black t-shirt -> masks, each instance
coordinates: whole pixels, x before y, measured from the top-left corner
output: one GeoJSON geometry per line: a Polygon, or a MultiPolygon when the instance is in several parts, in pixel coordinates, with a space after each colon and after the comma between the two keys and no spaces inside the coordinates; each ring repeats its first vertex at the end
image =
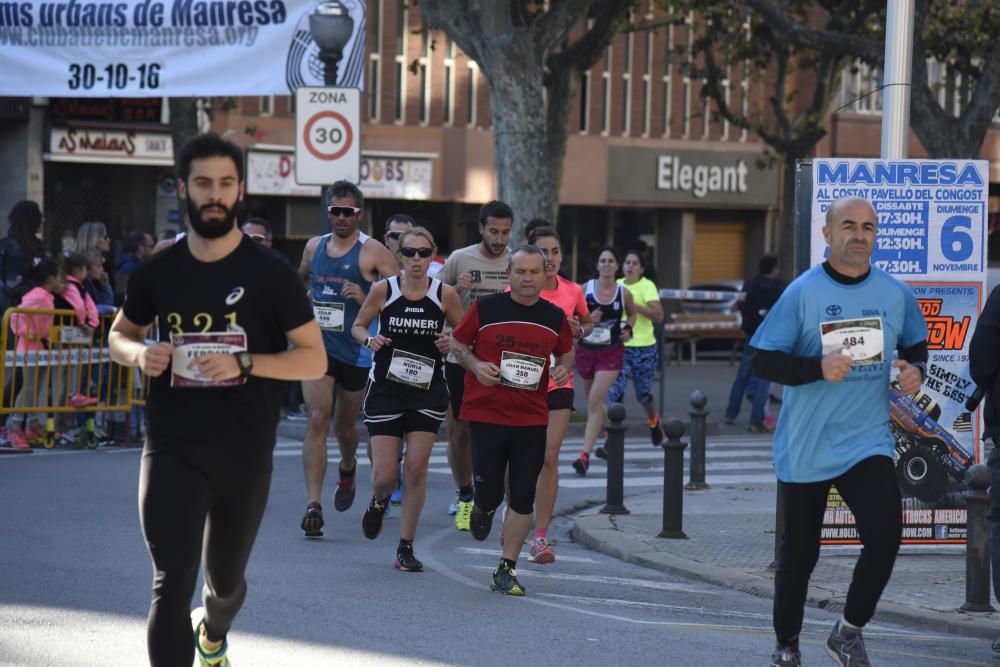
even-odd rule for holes
{"type": "MultiPolygon", "coordinates": [[[[215,262],[201,262],[191,255],[186,238],[137,266],[128,283],[124,314],[130,321],[145,327],[157,318],[159,341],[169,342],[172,333],[245,331],[248,351],[265,355],[287,350],[286,333],[308,322],[314,317],[302,283],[292,268],[279,255],[246,238],[227,256],[215,262]]],[[[150,449],[223,448],[246,454],[245,463],[269,464],[279,418],[283,382],[251,376],[245,384],[230,387],[196,388],[171,387],[171,368],[151,381],[147,403],[150,449]]]]}

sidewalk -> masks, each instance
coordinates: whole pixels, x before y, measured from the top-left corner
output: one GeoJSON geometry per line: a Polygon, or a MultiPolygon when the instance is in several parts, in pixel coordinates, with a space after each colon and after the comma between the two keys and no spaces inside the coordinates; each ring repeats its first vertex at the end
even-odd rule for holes
{"type": "MultiPolygon", "coordinates": [[[[618,516],[599,514],[600,505],[576,515],[571,537],[585,546],[621,559],[655,569],[683,574],[762,597],[773,598],[773,571],[768,569],[774,557],[774,518],[775,486],[719,486],[699,491],[684,491],[684,530],[689,540],[657,538],[662,526],[662,491],[649,492],[625,498],[625,505],[632,514],[618,516]]],[[[988,639],[1000,637],[1000,613],[970,613],[959,611],[965,596],[965,545],[902,545],[891,580],[878,607],[876,618],[935,630],[988,639]]],[[[807,604],[841,612],[860,546],[822,546],[820,560],[812,576],[807,604]]]]}

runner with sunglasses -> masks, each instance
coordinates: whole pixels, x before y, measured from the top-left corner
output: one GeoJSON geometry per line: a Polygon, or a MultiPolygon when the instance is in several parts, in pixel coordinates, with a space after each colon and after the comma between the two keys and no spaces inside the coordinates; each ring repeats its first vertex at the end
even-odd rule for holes
{"type": "MultiPolygon", "coordinates": [[[[414,220],[409,214],[397,213],[388,217],[385,223],[385,233],[383,239],[385,246],[396,259],[401,272],[403,271],[403,263],[398,252],[400,236],[415,226],[414,220]]],[[[404,490],[402,463],[405,451],[401,451],[399,458],[398,485],[391,498],[392,504],[397,506],[401,504],[404,490]]],[[[369,442],[369,455],[371,459],[370,442],[369,442]]],[[[386,515],[390,514],[388,509],[386,515]]]]}
{"type": "Polygon", "coordinates": [[[298,273],[308,287],[316,319],[322,331],[327,357],[327,372],[321,379],[303,382],[303,392],[309,416],[307,433],[303,447],[303,461],[308,497],[308,504],[301,525],[306,537],[322,537],[324,525],[321,502],[322,488],[327,466],[327,435],[332,414],[340,453],[339,476],[333,504],[339,512],[351,508],[355,495],[356,450],[359,439],[356,420],[361,407],[364,387],[372,361],[371,350],[363,347],[350,335],[354,320],[372,284],[380,276],[394,276],[400,273],[396,261],[383,244],[359,231],[363,215],[364,198],[359,188],[348,181],[337,181],[330,188],[328,212],[332,233],[310,239],[306,245],[298,273]]]}
{"type": "Polygon", "coordinates": [[[351,328],[354,339],[375,353],[364,404],[364,419],[369,431],[373,465],[372,474],[373,497],[362,517],[362,531],[367,538],[374,539],[380,534],[391,495],[397,484],[397,465],[404,440],[406,447],[404,470],[406,493],[402,501],[402,515],[395,567],[403,571],[419,572],[424,568],[413,552],[413,541],[424,501],[428,462],[437,432],[448,408],[448,389],[443,370],[443,355],[438,345],[446,320],[453,328],[460,321],[463,309],[455,289],[426,274],[436,249],[432,234],[423,227],[416,227],[400,235],[396,256],[403,270],[403,274],[380,281],[373,286],[351,328]],[[372,336],[368,326],[377,319],[378,332],[372,336]]]}

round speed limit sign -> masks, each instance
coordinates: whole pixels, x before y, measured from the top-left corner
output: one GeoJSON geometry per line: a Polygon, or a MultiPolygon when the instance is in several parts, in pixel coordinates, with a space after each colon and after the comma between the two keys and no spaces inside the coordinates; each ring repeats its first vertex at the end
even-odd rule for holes
{"type": "Polygon", "coordinates": [[[303,140],[306,148],[315,157],[322,160],[335,160],[345,155],[352,145],[353,137],[351,126],[343,115],[335,111],[326,110],[315,114],[307,120],[303,133],[303,140]]]}
{"type": "Polygon", "coordinates": [[[300,185],[327,185],[337,180],[347,180],[353,183],[360,182],[361,143],[360,120],[360,91],[355,88],[335,88],[301,87],[296,89],[295,182],[300,185]]]}

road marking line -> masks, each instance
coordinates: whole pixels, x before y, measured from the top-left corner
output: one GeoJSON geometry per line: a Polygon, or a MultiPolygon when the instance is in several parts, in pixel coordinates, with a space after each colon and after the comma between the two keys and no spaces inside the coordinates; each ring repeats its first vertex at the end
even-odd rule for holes
{"type": "MultiPolygon", "coordinates": [[[[623,577],[592,575],[587,575],[586,579],[588,583],[629,586],[656,590],[717,595],[718,591],[708,590],[708,587],[623,577]]],[[[581,574],[577,573],[571,574],[522,568],[518,568],[519,576],[526,576],[530,578],[539,578],[579,582],[581,574]]],[[[495,568],[489,566],[471,565],[467,567],[491,571],[495,568]]]]}
{"type": "MultiPolygon", "coordinates": [[[[481,555],[489,555],[498,558],[502,555],[500,549],[492,549],[469,547],[462,547],[458,550],[467,553],[481,555]]],[[[556,559],[560,562],[570,562],[594,564],[598,562],[596,559],[584,557],[568,556],[560,553],[556,559]]]]}
{"type": "MultiPolygon", "coordinates": [[[[708,474],[705,481],[710,485],[743,484],[776,484],[776,476],[772,473],[765,475],[730,475],[732,476],[708,474]]],[[[604,476],[593,478],[560,478],[559,487],[570,488],[601,488],[606,486],[606,480],[604,476]]],[[[656,477],[626,477],[624,479],[624,487],[653,486],[662,486],[664,481],[662,476],[656,477]]]]}

